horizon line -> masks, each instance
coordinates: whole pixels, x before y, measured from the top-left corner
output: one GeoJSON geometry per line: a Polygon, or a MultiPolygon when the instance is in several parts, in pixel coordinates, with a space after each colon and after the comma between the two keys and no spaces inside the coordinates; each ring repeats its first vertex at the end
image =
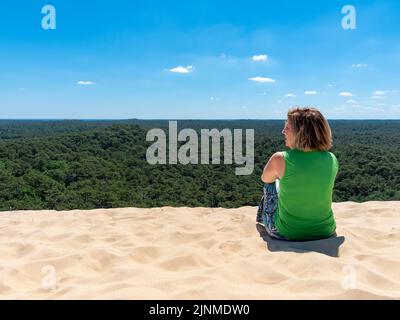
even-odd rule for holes
{"type": "MultiPolygon", "coordinates": [[[[286,120],[287,118],[228,118],[176,118],[170,117],[172,118],[0,118],[0,121],[35,121],[116,121],[139,120],[149,121],[156,120],[167,120],[171,121],[194,120],[200,120],[226,121],[251,120],[260,121],[269,121],[267,120],[275,121],[279,120],[280,121],[286,120]]],[[[355,121],[353,120],[362,121],[386,121],[390,120],[399,121],[400,118],[326,118],[327,121],[334,120],[338,120],[355,121]]]]}

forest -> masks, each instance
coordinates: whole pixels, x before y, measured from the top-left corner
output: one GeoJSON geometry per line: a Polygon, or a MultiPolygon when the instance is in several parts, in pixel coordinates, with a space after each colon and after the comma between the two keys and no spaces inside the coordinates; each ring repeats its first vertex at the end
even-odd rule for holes
{"type": "MultiPolygon", "coordinates": [[[[263,167],[274,152],[286,150],[282,133],[284,120],[178,120],[178,129],[191,128],[197,131],[203,128],[255,129],[255,162],[253,174],[245,176],[235,175],[235,165],[182,165],[150,165],[146,160],[146,150],[153,142],[146,142],[146,132],[153,128],[168,129],[168,120],[130,120],[0,120],[0,210],[53,209],[59,210],[128,207],[184,206],[223,207],[256,206],[261,197],[262,185],[260,178],[263,167]]],[[[333,193],[333,202],[352,201],[361,202],[373,200],[400,200],[400,120],[329,120],[333,135],[333,147],[330,151],[336,155],[340,166],[333,193]]]]}

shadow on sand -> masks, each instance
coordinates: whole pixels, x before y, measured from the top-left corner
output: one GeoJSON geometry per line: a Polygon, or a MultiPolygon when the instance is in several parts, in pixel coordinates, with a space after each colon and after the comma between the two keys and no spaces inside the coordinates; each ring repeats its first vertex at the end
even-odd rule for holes
{"type": "Polygon", "coordinates": [[[316,240],[304,241],[292,241],[278,240],[270,237],[267,233],[264,226],[257,223],[256,226],[257,230],[260,234],[260,235],[267,244],[268,249],[272,252],[280,251],[291,252],[305,253],[306,252],[316,252],[324,254],[333,257],[339,257],[339,247],[345,242],[345,237],[341,236],[334,235],[328,238],[316,240]]]}

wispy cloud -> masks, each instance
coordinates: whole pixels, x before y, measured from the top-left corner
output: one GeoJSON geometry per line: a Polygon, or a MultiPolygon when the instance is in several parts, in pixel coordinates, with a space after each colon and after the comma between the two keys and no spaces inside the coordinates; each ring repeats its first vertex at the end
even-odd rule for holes
{"type": "Polygon", "coordinates": [[[326,85],[329,87],[333,87],[335,85],[331,84],[326,85]]]}
{"type": "Polygon", "coordinates": [[[268,58],[269,57],[265,54],[262,54],[258,55],[253,55],[252,60],[255,61],[266,61],[268,58]]]}
{"type": "Polygon", "coordinates": [[[220,58],[224,59],[228,59],[232,58],[232,55],[227,54],[223,53],[221,53],[220,56],[220,58]]]}
{"type": "Polygon", "coordinates": [[[304,94],[307,95],[316,95],[317,93],[317,91],[307,90],[309,91],[305,91],[304,94]]]}
{"type": "Polygon", "coordinates": [[[371,98],[374,99],[386,99],[386,96],[382,95],[372,95],[371,98]]]}
{"type": "Polygon", "coordinates": [[[179,73],[186,74],[192,72],[193,68],[194,70],[193,66],[190,65],[185,67],[181,66],[178,66],[167,70],[174,73],[179,73]]]}
{"type": "Polygon", "coordinates": [[[374,100],[381,99],[386,99],[385,92],[386,91],[378,90],[372,93],[371,99],[376,99],[374,100]]]}
{"type": "Polygon", "coordinates": [[[248,78],[248,80],[261,83],[271,83],[275,82],[275,80],[267,77],[262,77],[258,76],[256,77],[248,78]]]}
{"type": "Polygon", "coordinates": [[[96,84],[96,82],[90,81],[81,81],[83,80],[77,82],[78,85],[92,85],[96,84]]]}
{"type": "Polygon", "coordinates": [[[366,109],[374,111],[383,112],[384,110],[382,108],[370,107],[366,107],[366,109]]]}
{"type": "Polygon", "coordinates": [[[347,97],[351,97],[355,95],[349,92],[341,92],[340,91],[339,96],[347,97]]]}
{"type": "Polygon", "coordinates": [[[289,94],[284,95],[284,97],[296,97],[296,95],[292,93],[287,93],[289,94]]]}
{"type": "Polygon", "coordinates": [[[351,100],[347,100],[346,103],[350,104],[354,104],[358,103],[354,100],[350,99],[351,100]]]}
{"type": "Polygon", "coordinates": [[[367,64],[363,64],[359,63],[357,64],[353,64],[352,67],[357,68],[363,68],[367,67],[367,64]]]}

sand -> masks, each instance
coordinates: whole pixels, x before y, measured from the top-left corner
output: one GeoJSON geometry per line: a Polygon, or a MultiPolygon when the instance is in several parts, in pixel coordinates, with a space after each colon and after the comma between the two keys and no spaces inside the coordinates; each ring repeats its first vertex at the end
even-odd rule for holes
{"type": "Polygon", "coordinates": [[[0,299],[389,299],[400,299],[400,201],[379,202],[372,201],[363,203],[347,202],[333,204],[337,226],[337,238],[307,242],[285,242],[270,239],[261,226],[255,223],[256,207],[243,207],[235,209],[211,208],[176,208],[168,207],[145,209],[134,208],[58,211],[17,211],[0,213],[0,299]]]}

